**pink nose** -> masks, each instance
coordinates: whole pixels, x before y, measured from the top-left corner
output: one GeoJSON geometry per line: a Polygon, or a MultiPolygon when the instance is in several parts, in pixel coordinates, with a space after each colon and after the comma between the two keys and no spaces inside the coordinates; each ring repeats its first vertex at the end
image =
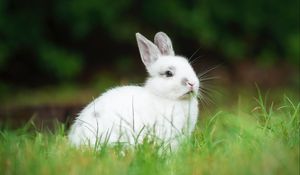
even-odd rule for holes
{"type": "Polygon", "coordinates": [[[187,82],[188,85],[192,87],[194,86],[194,83],[187,82]]]}

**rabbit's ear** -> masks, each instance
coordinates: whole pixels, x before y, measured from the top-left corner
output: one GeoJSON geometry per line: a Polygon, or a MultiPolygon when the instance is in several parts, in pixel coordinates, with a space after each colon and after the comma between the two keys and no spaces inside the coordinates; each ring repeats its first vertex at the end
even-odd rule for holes
{"type": "Polygon", "coordinates": [[[170,55],[174,56],[175,53],[174,52],[171,40],[170,39],[164,32],[159,32],[155,35],[154,39],[154,43],[156,44],[160,51],[162,55],[170,55]]]}
{"type": "Polygon", "coordinates": [[[142,60],[146,67],[152,64],[153,63],[157,60],[159,56],[161,56],[160,52],[156,45],[150,41],[142,35],[140,33],[136,33],[136,37],[138,46],[142,60]]]}

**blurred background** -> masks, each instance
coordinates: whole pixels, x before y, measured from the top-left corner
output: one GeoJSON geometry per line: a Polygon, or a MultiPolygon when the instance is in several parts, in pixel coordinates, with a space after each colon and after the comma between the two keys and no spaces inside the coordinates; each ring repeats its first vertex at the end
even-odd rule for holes
{"type": "Polygon", "coordinates": [[[0,0],[0,121],[8,122],[15,126],[31,118],[39,118],[40,123],[45,123],[56,118],[60,121],[66,122],[70,117],[75,115],[83,106],[106,89],[112,86],[143,82],[147,75],[144,66],[140,60],[134,33],[139,32],[152,41],[157,31],[163,31],[169,35],[173,42],[175,52],[195,60],[193,66],[198,73],[214,68],[208,75],[214,77],[219,77],[208,88],[214,89],[225,97],[226,92],[234,101],[238,91],[250,91],[255,88],[255,83],[262,89],[271,89],[280,94],[291,92],[299,98],[300,22],[299,15],[299,0],[242,0],[215,1],[203,0],[167,0],[163,1],[155,0],[121,0],[117,1],[101,0],[0,0]]]}

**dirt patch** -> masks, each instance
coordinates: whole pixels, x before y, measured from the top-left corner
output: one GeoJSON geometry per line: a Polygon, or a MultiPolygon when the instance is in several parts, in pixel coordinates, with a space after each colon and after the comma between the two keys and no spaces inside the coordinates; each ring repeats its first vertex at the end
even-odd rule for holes
{"type": "Polygon", "coordinates": [[[32,121],[35,127],[42,130],[46,129],[53,130],[57,122],[65,123],[68,128],[72,122],[77,115],[84,106],[85,105],[41,105],[39,106],[24,106],[12,107],[0,108],[0,123],[4,125],[8,125],[10,128],[15,129],[21,127],[27,123],[32,121]]]}

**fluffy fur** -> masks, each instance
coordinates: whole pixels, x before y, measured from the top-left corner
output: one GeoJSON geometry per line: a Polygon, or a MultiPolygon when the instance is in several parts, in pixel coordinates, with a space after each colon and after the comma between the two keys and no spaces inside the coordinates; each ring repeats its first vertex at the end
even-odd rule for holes
{"type": "Polygon", "coordinates": [[[138,46],[142,60],[145,65],[148,72],[149,76],[144,86],[126,86],[113,88],[94,100],[82,110],[72,126],[69,135],[69,140],[76,146],[89,144],[92,145],[99,143],[107,142],[111,144],[118,142],[124,142],[129,144],[140,143],[146,135],[153,135],[157,138],[169,143],[174,148],[178,144],[181,137],[186,133],[189,135],[193,130],[197,120],[198,112],[198,103],[197,98],[199,86],[199,81],[194,71],[186,58],[179,56],[175,56],[171,41],[167,35],[162,32],[158,32],[155,36],[153,43],[138,33],[136,35],[138,46]]]}

